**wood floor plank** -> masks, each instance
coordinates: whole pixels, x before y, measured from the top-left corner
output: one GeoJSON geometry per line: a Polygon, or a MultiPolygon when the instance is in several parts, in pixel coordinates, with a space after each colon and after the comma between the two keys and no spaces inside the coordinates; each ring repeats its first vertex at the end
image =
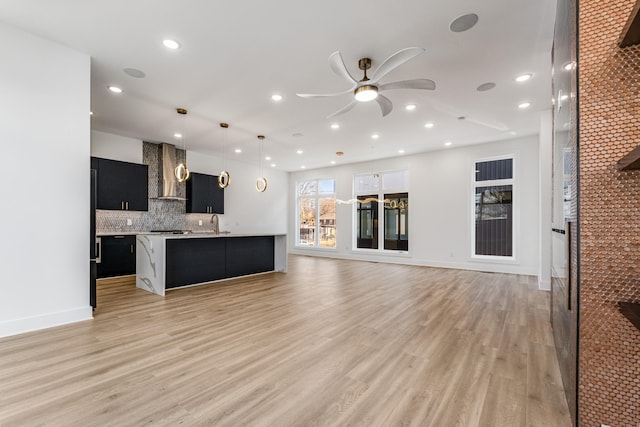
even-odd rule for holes
{"type": "Polygon", "coordinates": [[[561,386],[550,330],[548,293],[538,291],[533,277],[297,256],[289,256],[288,274],[273,273],[169,291],[164,298],[136,289],[133,276],[98,281],[98,309],[93,320],[0,339],[0,426],[137,426],[141,425],[238,426],[570,426],[570,421],[561,386]]]}

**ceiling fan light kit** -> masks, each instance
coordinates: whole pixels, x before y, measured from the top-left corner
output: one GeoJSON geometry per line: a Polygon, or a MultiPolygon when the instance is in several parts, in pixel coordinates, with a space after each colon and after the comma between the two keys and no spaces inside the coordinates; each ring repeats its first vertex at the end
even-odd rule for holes
{"type": "Polygon", "coordinates": [[[378,94],[378,87],[371,85],[365,85],[357,87],[354,91],[354,95],[356,100],[360,102],[369,102],[377,98],[378,94]]]}
{"type": "Polygon", "coordinates": [[[329,66],[334,73],[350,82],[353,86],[345,91],[327,94],[296,94],[301,98],[314,98],[338,96],[353,92],[354,100],[336,112],[327,117],[331,118],[346,113],[354,108],[358,102],[368,102],[374,100],[378,103],[384,118],[392,111],[393,105],[391,101],[380,93],[387,90],[404,89],[435,90],[435,83],[430,79],[416,79],[392,82],[384,84],[379,83],[381,79],[396,68],[424,52],[425,49],[418,47],[409,47],[398,51],[386,59],[373,73],[371,79],[366,75],[372,64],[372,60],[368,58],[361,58],[358,62],[358,68],[364,72],[362,80],[356,80],[349,72],[346,67],[339,51],[332,53],[329,57],[329,66]]]}

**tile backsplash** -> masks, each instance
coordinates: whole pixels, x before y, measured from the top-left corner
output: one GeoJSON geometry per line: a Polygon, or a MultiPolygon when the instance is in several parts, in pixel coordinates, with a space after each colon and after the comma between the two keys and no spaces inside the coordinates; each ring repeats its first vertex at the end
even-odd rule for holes
{"type": "MultiPolygon", "coordinates": [[[[128,211],[96,210],[96,232],[100,234],[112,233],[137,232],[156,230],[206,230],[213,229],[210,214],[185,214],[185,201],[173,200],[164,200],[156,199],[161,192],[162,180],[160,162],[161,145],[143,141],[143,163],[148,165],[149,199],[148,212],[128,211]],[[127,225],[129,220],[132,225],[127,225]]],[[[185,162],[185,150],[176,149],[176,157],[178,162],[185,162]]],[[[186,193],[185,183],[178,183],[178,196],[185,197],[186,193]]]]}

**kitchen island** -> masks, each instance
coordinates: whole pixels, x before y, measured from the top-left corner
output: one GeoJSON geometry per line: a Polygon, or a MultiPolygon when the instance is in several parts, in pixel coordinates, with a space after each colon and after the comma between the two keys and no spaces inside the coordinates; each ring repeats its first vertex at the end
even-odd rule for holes
{"type": "Polygon", "coordinates": [[[165,295],[166,290],[175,288],[205,284],[210,282],[266,272],[286,272],[286,234],[228,234],[202,233],[172,234],[150,232],[136,235],[136,287],[160,295],[165,295]]]}

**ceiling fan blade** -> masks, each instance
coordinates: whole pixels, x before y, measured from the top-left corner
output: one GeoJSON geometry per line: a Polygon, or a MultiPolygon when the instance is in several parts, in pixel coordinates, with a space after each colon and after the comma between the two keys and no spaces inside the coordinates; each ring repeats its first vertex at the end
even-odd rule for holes
{"type": "Polygon", "coordinates": [[[339,115],[343,114],[351,110],[355,107],[358,102],[359,101],[354,100],[341,109],[326,117],[328,118],[332,118],[339,115]]]}
{"type": "Polygon", "coordinates": [[[424,52],[425,48],[414,47],[411,47],[400,50],[389,57],[372,73],[371,81],[375,84],[387,74],[399,66],[420,54],[424,52]]]}
{"type": "Polygon", "coordinates": [[[304,98],[319,98],[337,96],[353,92],[353,89],[349,89],[344,91],[334,93],[324,94],[295,94],[299,97],[304,98]]]}
{"type": "Polygon", "coordinates": [[[330,67],[335,74],[344,78],[350,82],[357,85],[358,81],[350,74],[345,65],[341,55],[338,50],[330,55],[328,60],[330,67]]]}
{"type": "Polygon", "coordinates": [[[435,82],[429,79],[415,79],[411,80],[398,81],[384,84],[378,86],[379,91],[387,90],[400,89],[414,89],[431,90],[435,90],[436,86],[435,82]]]}
{"type": "Polygon", "coordinates": [[[393,108],[393,104],[392,103],[389,99],[382,95],[378,94],[378,95],[375,99],[376,101],[379,105],[380,106],[383,117],[387,115],[391,112],[393,108]]]}

